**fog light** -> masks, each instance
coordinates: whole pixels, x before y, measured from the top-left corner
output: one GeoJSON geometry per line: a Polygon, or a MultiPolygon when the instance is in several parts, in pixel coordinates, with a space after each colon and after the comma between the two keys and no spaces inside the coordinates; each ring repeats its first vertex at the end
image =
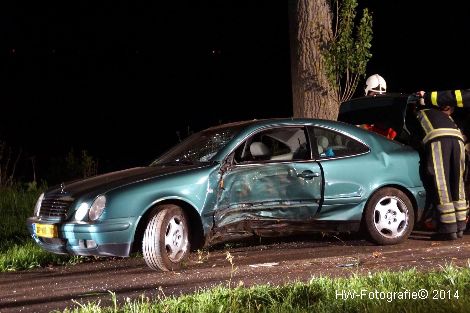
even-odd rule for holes
{"type": "Polygon", "coordinates": [[[97,246],[96,242],[93,240],[86,240],[86,247],[89,248],[96,248],[97,246]]]}
{"type": "Polygon", "coordinates": [[[82,249],[92,249],[97,247],[97,245],[95,241],[93,240],[84,240],[80,239],[79,242],[79,248],[82,249]]]}
{"type": "Polygon", "coordinates": [[[86,240],[81,240],[77,241],[79,242],[79,248],[81,249],[85,249],[86,248],[85,241],[86,240]]]}

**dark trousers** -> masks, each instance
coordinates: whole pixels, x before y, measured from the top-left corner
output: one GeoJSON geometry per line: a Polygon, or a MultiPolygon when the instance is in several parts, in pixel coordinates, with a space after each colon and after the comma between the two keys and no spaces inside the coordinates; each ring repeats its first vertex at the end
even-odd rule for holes
{"type": "Polygon", "coordinates": [[[467,208],[465,196],[465,189],[463,180],[465,167],[465,156],[464,145],[462,141],[452,137],[442,137],[427,143],[426,147],[427,171],[434,181],[435,195],[434,201],[436,209],[436,220],[439,233],[450,233],[465,230],[467,214],[467,208]]]}

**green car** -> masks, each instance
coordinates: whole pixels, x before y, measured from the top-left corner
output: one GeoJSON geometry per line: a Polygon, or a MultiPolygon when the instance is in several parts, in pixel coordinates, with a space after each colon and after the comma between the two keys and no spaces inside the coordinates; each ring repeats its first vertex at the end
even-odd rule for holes
{"type": "Polygon", "coordinates": [[[76,255],[127,256],[134,251],[141,251],[146,262],[152,269],[175,270],[180,268],[192,250],[226,241],[240,240],[252,236],[278,236],[309,232],[351,232],[364,228],[371,240],[379,244],[397,244],[408,237],[425,204],[425,192],[419,174],[419,154],[408,146],[348,123],[313,119],[267,119],[247,121],[216,126],[192,135],[147,166],[118,171],[64,184],[51,188],[39,197],[32,217],[27,219],[27,227],[38,245],[51,252],[76,255]]]}

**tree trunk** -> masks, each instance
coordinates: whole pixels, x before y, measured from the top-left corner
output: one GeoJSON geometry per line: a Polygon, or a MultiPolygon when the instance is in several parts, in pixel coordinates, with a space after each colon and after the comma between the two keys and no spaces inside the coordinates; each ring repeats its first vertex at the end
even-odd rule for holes
{"type": "Polygon", "coordinates": [[[324,59],[322,55],[322,49],[329,45],[332,38],[332,14],[329,0],[289,0],[290,37],[291,55],[291,68],[293,103],[293,109],[294,117],[299,117],[320,118],[333,120],[337,119],[339,106],[337,92],[329,83],[324,66],[324,59]]]}

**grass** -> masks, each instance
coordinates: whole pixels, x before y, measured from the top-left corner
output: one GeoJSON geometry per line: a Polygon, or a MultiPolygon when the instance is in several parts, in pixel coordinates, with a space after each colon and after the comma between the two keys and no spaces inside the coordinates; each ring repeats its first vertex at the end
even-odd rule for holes
{"type": "Polygon", "coordinates": [[[410,270],[401,273],[385,272],[363,276],[355,275],[349,278],[329,278],[323,277],[313,278],[307,283],[294,283],[281,286],[273,286],[265,285],[248,288],[240,287],[233,288],[219,287],[205,291],[199,291],[194,294],[177,297],[168,297],[160,295],[153,299],[143,296],[135,300],[127,298],[119,302],[116,295],[111,292],[110,299],[111,305],[103,306],[98,302],[92,302],[84,304],[77,303],[77,307],[64,310],[65,313],[106,312],[238,312],[376,312],[384,313],[409,312],[468,312],[470,307],[470,269],[448,266],[439,271],[435,271],[426,273],[410,270]],[[341,298],[342,291],[351,295],[356,294],[355,298],[341,298]],[[417,294],[413,300],[413,292],[417,294]]]}
{"type": "Polygon", "coordinates": [[[51,265],[73,264],[82,262],[82,257],[75,256],[61,255],[50,253],[39,247],[31,238],[21,243],[16,243],[12,244],[0,254],[0,272],[13,271],[33,268],[36,267],[45,267],[51,265]]]}
{"type": "Polygon", "coordinates": [[[20,186],[0,187],[0,239],[0,272],[20,270],[43,266],[81,262],[79,257],[59,255],[47,252],[34,243],[26,227],[26,219],[33,214],[34,206],[43,188],[33,188],[29,190],[20,186]]]}
{"type": "Polygon", "coordinates": [[[0,234],[1,238],[9,239],[9,241],[18,240],[20,241],[29,236],[26,226],[26,219],[33,214],[34,206],[41,192],[42,189],[26,190],[18,186],[12,187],[0,187],[0,234]]]}

